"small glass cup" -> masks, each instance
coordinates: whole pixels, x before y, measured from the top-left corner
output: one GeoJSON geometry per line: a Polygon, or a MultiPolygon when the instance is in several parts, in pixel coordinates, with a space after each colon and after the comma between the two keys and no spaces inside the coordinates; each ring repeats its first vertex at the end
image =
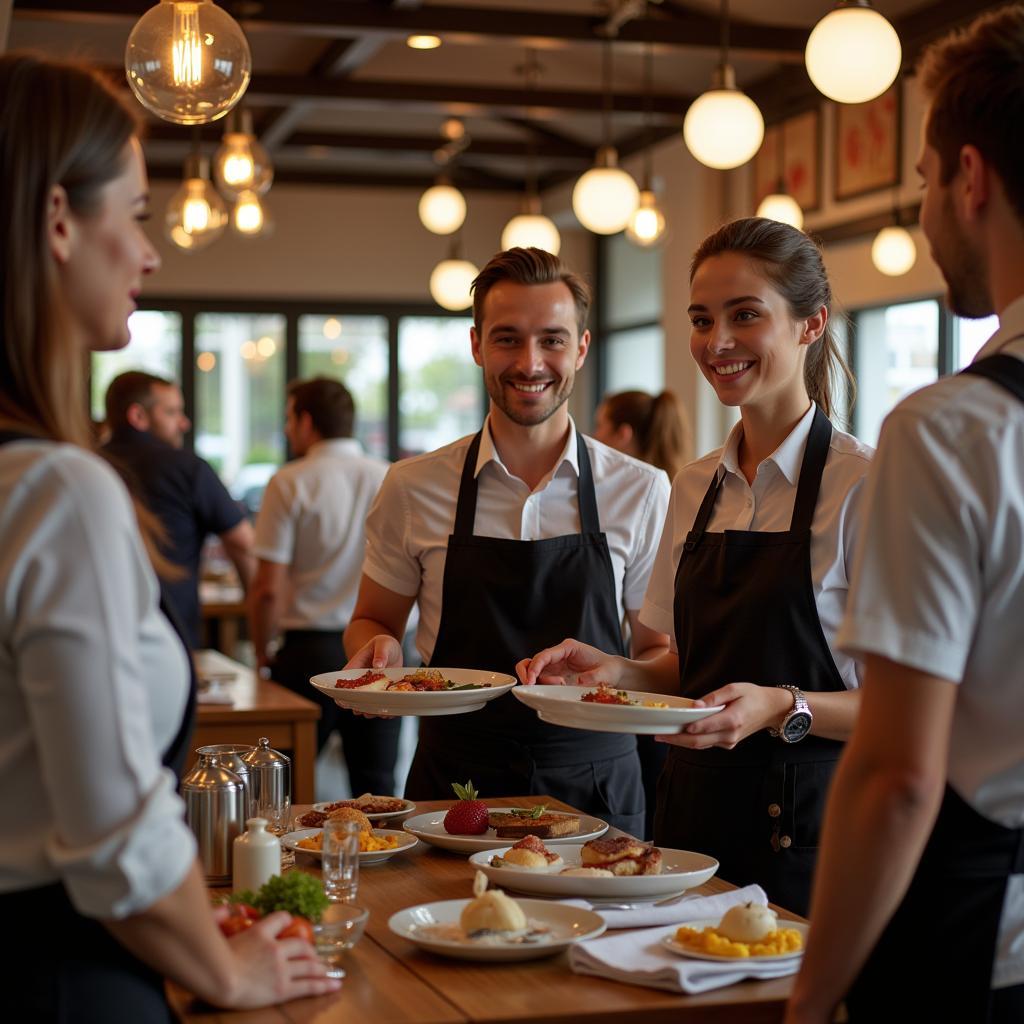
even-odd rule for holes
{"type": "Polygon", "coordinates": [[[355,822],[328,822],[324,823],[321,867],[324,891],[331,902],[353,903],[358,892],[359,870],[359,840],[360,830],[355,822]]]}
{"type": "Polygon", "coordinates": [[[369,911],[350,904],[332,903],[324,912],[320,921],[314,925],[314,943],[318,956],[327,966],[327,976],[336,979],[343,979],[346,973],[341,964],[346,952],[354,946],[362,936],[369,916],[369,911]]]}
{"type": "Polygon", "coordinates": [[[268,822],[268,831],[280,837],[288,833],[291,828],[291,802],[289,794],[276,801],[261,803],[258,809],[260,817],[266,818],[268,822]]]}

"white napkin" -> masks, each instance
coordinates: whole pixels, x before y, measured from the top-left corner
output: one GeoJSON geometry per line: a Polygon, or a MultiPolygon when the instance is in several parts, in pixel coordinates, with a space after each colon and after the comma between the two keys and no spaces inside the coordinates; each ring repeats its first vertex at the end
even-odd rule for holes
{"type": "MultiPolygon", "coordinates": [[[[750,959],[727,962],[688,959],[672,952],[661,945],[663,938],[674,934],[678,921],[672,924],[598,938],[569,947],[570,967],[575,972],[672,992],[695,994],[730,985],[749,978],[768,979],[796,973],[801,959],[760,962],[750,959]]],[[[742,889],[707,897],[698,897],[673,907],[660,909],[677,911],[685,907],[688,916],[679,920],[718,919],[733,904],[749,902],[767,903],[766,895],[759,886],[749,886],[742,889]]]]}
{"type": "Polygon", "coordinates": [[[751,902],[761,904],[767,904],[767,897],[761,886],[751,885],[741,889],[710,896],[687,896],[678,903],[660,907],[650,904],[639,904],[632,910],[615,910],[583,900],[571,900],[559,901],[570,905],[593,910],[604,919],[609,929],[635,928],[684,923],[688,921],[704,919],[719,919],[725,911],[734,904],[751,902]]]}
{"type": "Polygon", "coordinates": [[[232,705],[236,702],[230,688],[216,682],[207,687],[199,689],[196,696],[197,704],[226,705],[232,705]]]}

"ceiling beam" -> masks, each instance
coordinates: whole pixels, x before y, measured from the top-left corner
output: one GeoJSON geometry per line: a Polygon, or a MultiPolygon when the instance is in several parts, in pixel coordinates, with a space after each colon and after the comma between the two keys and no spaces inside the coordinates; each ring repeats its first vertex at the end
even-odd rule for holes
{"type": "MultiPolygon", "coordinates": [[[[429,5],[414,7],[362,3],[351,0],[260,0],[257,11],[249,0],[237,3],[226,0],[222,6],[234,11],[243,24],[255,28],[275,26],[291,33],[327,38],[352,36],[352,29],[376,31],[399,37],[413,32],[438,34],[454,40],[479,41],[482,36],[510,40],[519,45],[535,45],[540,41],[603,42],[607,16],[508,9],[429,5]]],[[[717,16],[695,11],[669,17],[659,16],[655,8],[654,16],[632,19],[620,27],[616,40],[625,43],[654,43],[664,47],[707,50],[719,47],[720,22],[717,16]]],[[[790,61],[802,60],[808,32],[803,28],[730,20],[730,49],[749,58],[790,61]]],[[[137,19],[142,11],[135,0],[19,0],[17,10],[21,16],[99,17],[137,19]]]]}

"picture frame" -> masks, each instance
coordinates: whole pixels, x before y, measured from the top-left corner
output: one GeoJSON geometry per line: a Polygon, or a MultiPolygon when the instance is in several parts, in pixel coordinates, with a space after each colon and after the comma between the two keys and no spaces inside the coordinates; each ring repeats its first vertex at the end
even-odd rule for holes
{"type": "Polygon", "coordinates": [[[822,201],[821,174],[821,120],[819,108],[815,107],[766,128],[764,140],[754,159],[753,170],[753,206],[755,210],[765,196],[777,191],[781,171],[786,192],[795,199],[805,214],[820,209],[822,201]]]}
{"type": "Polygon", "coordinates": [[[837,104],[835,118],[836,136],[834,198],[839,201],[898,186],[901,179],[902,98],[898,81],[878,98],[861,104],[837,104]]]}

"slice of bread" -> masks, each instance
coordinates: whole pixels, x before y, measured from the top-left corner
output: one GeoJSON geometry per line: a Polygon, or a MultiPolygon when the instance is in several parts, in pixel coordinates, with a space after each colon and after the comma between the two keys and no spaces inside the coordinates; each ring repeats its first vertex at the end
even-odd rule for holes
{"type": "Polygon", "coordinates": [[[488,817],[489,827],[493,828],[499,838],[521,838],[531,834],[540,838],[558,837],[578,833],[580,826],[580,818],[576,815],[549,812],[545,812],[537,817],[524,816],[508,813],[492,813],[488,817]]]}

